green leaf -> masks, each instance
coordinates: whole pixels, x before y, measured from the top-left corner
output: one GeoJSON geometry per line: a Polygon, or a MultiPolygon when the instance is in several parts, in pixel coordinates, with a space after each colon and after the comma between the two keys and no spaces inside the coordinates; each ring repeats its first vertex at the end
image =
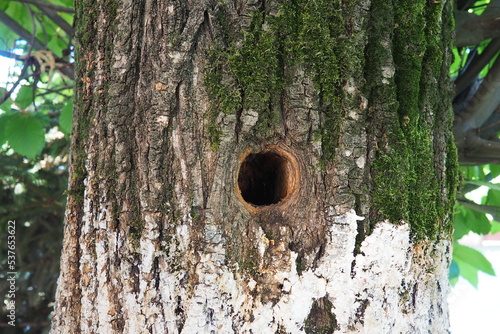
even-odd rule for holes
{"type": "Polygon", "coordinates": [[[61,12],[60,15],[63,19],[71,25],[73,25],[74,18],[72,14],[68,13],[61,12]]]}
{"type": "Polygon", "coordinates": [[[32,104],[34,98],[34,94],[33,86],[31,86],[23,85],[19,90],[19,91],[16,98],[15,103],[21,110],[23,110],[27,107],[32,104]]]}
{"type": "Polygon", "coordinates": [[[5,126],[12,116],[12,114],[13,113],[9,112],[0,115],[0,146],[2,146],[6,141],[7,140],[5,134],[5,126]]]}
{"type": "Polygon", "coordinates": [[[490,233],[492,234],[496,234],[496,233],[500,232],[500,223],[495,221],[492,221],[491,225],[491,229],[490,233]]]}
{"type": "Polygon", "coordinates": [[[486,175],[485,174],[483,168],[483,166],[470,166],[468,167],[462,167],[458,168],[464,173],[464,177],[469,180],[474,180],[479,179],[484,180],[486,175]]]}
{"type": "Polygon", "coordinates": [[[67,48],[67,44],[58,36],[54,35],[50,40],[48,44],[47,45],[49,49],[53,52],[55,56],[61,58],[62,56],[62,51],[67,48]]]}
{"type": "Polygon", "coordinates": [[[486,165],[489,167],[490,171],[490,175],[489,175],[492,179],[500,175],[500,165],[486,165]]]}
{"type": "Polygon", "coordinates": [[[463,207],[463,211],[464,215],[462,222],[465,224],[467,228],[471,230],[471,231],[480,235],[484,235],[489,233],[491,229],[491,223],[483,212],[479,212],[471,209],[472,208],[467,208],[463,207]]]}
{"type": "Polygon", "coordinates": [[[16,152],[29,158],[35,158],[42,150],[45,145],[45,132],[40,120],[34,117],[30,114],[20,113],[9,119],[5,126],[5,136],[11,148],[15,150],[16,152]]]}
{"type": "Polygon", "coordinates": [[[460,244],[455,242],[453,246],[453,261],[458,265],[459,269],[460,276],[461,276],[468,281],[475,287],[477,288],[478,282],[478,271],[482,271],[490,275],[496,275],[491,264],[482,253],[474,249],[460,244]]]}
{"type": "MultiPolygon", "coordinates": [[[[479,77],[482,78],[486,77],[490,69],[498,57],[498,54],[496,54],[487,65],[483,68],[479,74],[479,77]]],[[[482,54],[483,49],[490,43],[490,39],[486,41],[488,42],[484,41],[480,44],[478,49],[479,49],[482,54]]]]}
{"type": "Polygon", "coordinates": [[[51,120],[49,116],[41,112],[36,112],[38,113],[33,114],[33,117],[37,118],[40,122],[43,128],[50,126],[51,120]]]}
{"type": "Polygon", "coordinates": [[[72,8],[74,7],[74,0],[54,0],[53,3],[56,4],[72,8]]]}
{"type": "Polygon", "coordinates": [[[42,25],[43,29],[37,29],[36,38],[41,42],[44,44],[47,44],[49,36],[53,36],[57,34],[56,32],[58,27],[53,23],[47,19],[43,20],[42,25]]]}
{"type": "Polygon", "coordinates": [[[451,76],[455,78],[457,76],[462,64],[462,59],[460,56],[456,47],[454,47],[452,51],[453,53],[453,61],[450,67],[450,72],[451,76]]]}
{"type": "Polygon", "coordinates": [[[490,189],[487,194],[485,204],[492,206],[496,206],[500,207],[500,191],[496,190],[490,189]]]}
{"type": "Polygon", "coordinates": [[[460,261],[456,261],[456,262],[459,267],[460,272],[460,276],[467,280],[470,284],[476,288],[477,288],[478,284],[478,270],[471,265],[467,263],[464,263],[460,261]]]}
{"type": "Polygon", "coordinates": [[[59,118],[59,125],[60,129],[63,133],[67,135],[71,133],[72,125],[73,108],[73,104],[72,101],[70,101],[62,108],[60,117],[59,118]]]}
{"type": "Polygon", "coordinates": [[[450,278],[449,281],[451,286],[454,287],[458,281],[458,277],[453,277],[455,278],[450,278]]]}
{"type": "Polygon", "coordinates": [[[13,2],[10,2],[8,8],[5,9],[5,14],[9,15],[12,19],[16,21],[26,29],[31,32],[32,24],[32,20],[27,18],[31,18],[30,13],[29,13],[27,8],[22,4],[23,3],[11,1],[13,2]]]}
{"type": "Polygon", "coordinates": [[[479,0],[475,2],[471,9],[472,9],[473,13],[477,15],[481,15],[487,7],[483,6],[488,4],[493,0],[479,0]]]}
{"type": "Polygon", "coordinates": [[[457,203],[455,210],[456,214],[454,216],[454,231],[453,236],[454,240],[458,240],[469,233],[470,232],[470,228],[468,226],[466,222],[467,212],[467,208],[457,203]]]}
{"type": "Polygon", "coordinates": [[[464,268],[466,271],[469,270],[482,271],[490,275],[494,276],[495,274],[494,270],[491,264],[484,255],[480,252],[472,248],[462,245],[458,243],[454,243],[453,248],[453,260],[456,261],[459,266],[461,275],[465,277],[464,272],[464,268]]]}
{"type": "MultiPolygon", "coordinates": [[[[4,101],[0,106],[0,109],[7,112],[7,111],[11,111],[12,100],[10,97],[4,101]]],[[[4,88],[0,88],[0,98],[3,99],[3,97],[9,92],[4,88]]]]}

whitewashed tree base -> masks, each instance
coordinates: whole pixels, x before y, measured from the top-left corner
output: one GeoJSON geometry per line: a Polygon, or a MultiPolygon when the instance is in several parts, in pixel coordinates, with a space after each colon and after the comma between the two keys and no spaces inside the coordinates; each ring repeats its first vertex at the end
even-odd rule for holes
{"type": "MultiPolygon", "coordinates": [[[[115,311],[124,314],[126,333],[146,333],[145,328],[151,328],[153,333],[270,333],[304,333],[304,326],[314,300],[326,297],[333,306],[331,312],[336,315],[338,333],[429,333],[429,328],[437,328],[431,333],[442,333],[442,328],[449,328],[449,322],[446,301],[449,284],[447,280],[449,242],[442,241],[434,245],[432,258],[425,254],[431,250],[422,245],[411,245],[408,225],[404,223],[397,225],[387,222],[378,223],[372,234],[363,241],[360,254],[353,256],[356,233],[356,220],[363,219],[352,211],[344,215],[334,217],[329,230],[329,241],[317,268],[304,271],[298,276],[295,261],[297,255],[291,251],[288,265],[274,275],[283,282],[283,293],[277,304],[269,303],[264,304],[252,297],[252,292],[256,287],[256,281],[238,277],[225,265],[224,240],[218,231],[207,231],[206,235],[209,248],[194,270],[201,282],[191,291],[185,291],[183,280],[188,273],[182,270],[172,275],[164,257],[159,256],[161,273],[158,290],[142,278],[139,293],[126,292],[132,288],[125,283],[124,290],[120,296],[123,300],[123,309],[115,311]],[[429,258],[432,263],[421,264],[424,258],[429,258]]],[[[103,333],[114,333],[112,307],[114,292],[107,289],[107,277],[103,275],[91,281],[100,296],[96,305],[92,303],[93,296],[84,295],[82,309],[82,332],[92,332],[84,325],[98,322],[103,333]]],[[[154,231],[150,231],[151,240],[141,240],[143,263],[139,265],[139,277],[147,278],[152,266],[151,251],[148,246],[153,244],[156,237],[154,231]]],[[[177,251],[187,250],[190,240],[185,225],[177,229],[177,251]]],[[[96,242],[98,272],[106,272],[107,255],[104,245],[96,242]]],[[[262,233],[259,245],[262,252],[266,251],[269,241],[262,233]]],[[[91,263],[82,262],[82,270],[91,263]]],[[[124,277],[128,268],[124,265],[124,277]]]]}

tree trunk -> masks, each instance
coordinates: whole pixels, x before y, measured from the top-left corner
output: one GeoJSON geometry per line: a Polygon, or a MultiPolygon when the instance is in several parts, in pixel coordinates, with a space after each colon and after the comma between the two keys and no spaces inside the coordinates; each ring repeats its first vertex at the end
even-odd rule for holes
{"type": "Polygon", "coordinates": [[[69,193],[61,271],[51,332],[56,333],[444,333],[448,327],[446,298],[448,291],[447,273],[450,254],[451,213],[457,181],[456,154],[451,133],[451,91],[448,77],[451,23],[451,1],[404,0],[393,3],[382,0],[263,0],[259,1],[79,0],[76,4],[77,48],[77,75],[69,193]]]}

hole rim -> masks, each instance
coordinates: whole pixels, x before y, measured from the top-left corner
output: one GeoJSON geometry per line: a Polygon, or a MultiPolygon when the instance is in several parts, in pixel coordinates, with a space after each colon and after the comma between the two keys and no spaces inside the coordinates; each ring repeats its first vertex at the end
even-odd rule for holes
{"type": "Polygon", "coordinates": [[[294,155],[290,152],[277,145],[269,145],[260,150],[252,150],[251,148],[247,148],[240,156],[238,160],[238,165],[235,182],[236,195],[239,200],[250,213],[255,213],[272,208],[284,208],[289,206],[295,202],[300,186],[300,170],[298,162],[294,155]],[[277,202],[268,204],[260,205],[249,202],[243,196],[239,181],[241,169],[247,158],[252,155],[259,155],[261,154],[275,154],[279,158],[283,160],[282,169],[286,175],[283,188],[285,193],[277,202]]]}

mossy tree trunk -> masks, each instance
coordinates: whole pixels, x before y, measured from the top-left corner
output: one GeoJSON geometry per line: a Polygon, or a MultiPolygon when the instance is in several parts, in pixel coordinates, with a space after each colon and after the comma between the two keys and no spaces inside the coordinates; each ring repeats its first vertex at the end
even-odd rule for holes
{"type": "Polygon", "coordinates": [[[317,0],[250,1],[76,0],[77,76],[69,194],[61,272],[52,329],[53,333],[340,333],[442,333],[448,326],[446,302],[452,208],[456,183],[456,154],[450,132],[451,116],[448,74],[451,22],[450,1],[317,0]]]}

